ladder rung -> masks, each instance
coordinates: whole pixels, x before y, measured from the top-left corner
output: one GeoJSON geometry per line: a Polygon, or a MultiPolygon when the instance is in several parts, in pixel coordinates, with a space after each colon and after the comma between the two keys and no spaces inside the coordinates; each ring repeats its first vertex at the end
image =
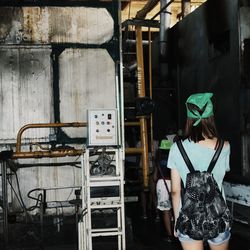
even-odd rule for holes
{"type": "Polygon", "coordinates": [[[92,197],[90,198],[90,202],[118,202],[122,199],[121,198],[120,196],[104,196],[100,197],[92,197]]]}
{"type": "Polygon", "coordinates": [[[107,186],[119,186],[121,183],[121,181],[108,181],[110,182],[104,181],[100,181],[98,182],[90,182],[89,185],[91,187],[107,186]]]}
{"type": "Polygon", "coordinates": [[[109,208],[120,208],[123,206],[120,204],[97,204],[99,205],[96,204],[94,205],[90,205],[90,208],[93,209],[101,209],[104,208],[102,209],[109,208]]]}
{"type": "Polygon", "coordinates": [[[95,228],[91,230],[92,233],[101,232],[121,232],[120,228],[115,227],[113,228],[95,228]]]}
{"type": "Polygon", "coordinates": [[[94,206],[94,203],[105,204],[110,204],[115,203],[117,204],[121,202],[121,198],[118,196],[114,196],[112,197],[100,197],[90,198],[90,203],[88,204],[93,204],[94,206]]]}
{"type": "Polygon", "coordinates": [[[107,176],[107,177],[102,176],[100,177],[90,177],[90,182],[99,181],[112,181],[121,180],[121,177],[119,176],[107,176]]]}
{"type": "Polygon", "coordinates": [[[136,55],[136,52],[124,52],[123,55],[136,55]]]}
{"type": "Polygon", "coordinates": [[[111,233],[107,232],[108,233],[104,232],[106,233],[93,233],[92,236],[93,237],[108,236],[115,236],[122,235],[122,233],[120,232],[109,232],[111,233]]]}
{"type": "Polygon", "coordinates": [[[118,228],[101,228],[99,229],[92,229],[91,232],[92,237],[105,236],[111,236],[122,235],[122,231],[118,228]]]}

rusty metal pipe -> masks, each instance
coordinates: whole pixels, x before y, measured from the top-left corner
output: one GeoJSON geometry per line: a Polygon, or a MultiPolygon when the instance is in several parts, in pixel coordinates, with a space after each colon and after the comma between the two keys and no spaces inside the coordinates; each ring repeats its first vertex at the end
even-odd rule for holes
{"type": "Polygon", "coordinates": [[[149,165],[148,148],[148,143],[147,126],[147,122],[145,118],[141,118],[143,119],[140,119],[141,125],[141,136],[142,154],[142,162],[143,174],[144,190],[147,191],[149,187],[149,165]]]}
{"type": "Polygon", "coordinates": [[[126,148],[125,151],[126,154],[140,154],[144,151],[143,150],[140,146],[140,148],[126,148]]]}
{"type": "Polygon", "coordinates": [[[125,122],[125,126],[140,126],[140,122],[125,122]]]}
{"type": "MultiPolygon", "coordinates": [[[[21,138],[24,131],[31,128],[43,128],[68,127],[86,127],[88,123],[84,122],[81,123],[75,122],[71,123],[42,123],[32,124],[28,124],[22,127],[19,131],[17,135],[16,150],[16,154],[19,154],[21,151],[21,138]]],[[[29,156],[28,158],[30,158],[29,156]]]]}
{"type": "Polygon", "coordinates": [[[63,149],[65,150],[46,151],[42,151],[24,152],[17,152],[13,153],[12,159],[17,159],[34,158],[50,158],[59,157],[74,156],[78,156],[84,153],[84,150],[82,149],[63,149]]]}
{"type": "MultiPolygon", "coordinates": [[[[145,117],[141,117],[140,120],[141,145],[142,149],[142,163],[143,177],[143,181],[144,191],[147,191],[149,187],[149,169],[148,148],[148,141],[147,126],[147,122],[145,117]]],[[[138,26],[136,28],[136,42],[137,40],[136,47],[137,54],[138,74],[138,96],[141,97],[145,97],[146,93],[145,88],[144,65],[143,56],[142,35],[142,28],[138,26]]]]}
{"type": "MultiPolygon", "coordinates": [[[[149,52],[148,50],[149,56],[148,60],[149,68],[149,87],[150,97],[152,100],[153,96],[153,90],[152,73],[152,49],[151,32],[150,28],[149,26],[148,30],[149,48],[149,52]]],[[[150,116],[150,133],[151,151],[151,158],[153,162],[155,158],[154,151],[154,144],[153,127],[153,113],[151,113],[150,116]]]]}

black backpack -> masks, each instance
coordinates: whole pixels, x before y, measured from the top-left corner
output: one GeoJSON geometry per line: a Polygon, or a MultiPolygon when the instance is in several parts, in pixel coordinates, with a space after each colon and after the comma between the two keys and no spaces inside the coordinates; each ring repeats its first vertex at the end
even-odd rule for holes
{"type": "Polygon", "coordinates": [[[182,234],[186,234],[191,238],[197,240],[204,240],[213,239],[226,230],[231,228],[232,224],[232,218],[229,210],[215,179],[213,178],[212,171],[223,147],[224,141],[220,139],[219,144],[207,170],[202,172],[195,170],[184,149],[181,141],[177,141],[177,145],[188,168],[190,172],[187,174],[186,185],[182,199],[182,206],[176,224],[176,230],[178,229],[182,234]]]}

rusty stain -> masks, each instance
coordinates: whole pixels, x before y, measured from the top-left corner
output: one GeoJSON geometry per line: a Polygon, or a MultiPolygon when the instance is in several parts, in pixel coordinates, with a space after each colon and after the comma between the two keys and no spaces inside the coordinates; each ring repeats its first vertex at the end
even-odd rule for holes
{"type": "Polygon", "coordinates": [[[114,30],[114,22],[111,16],[105,8],[69,7],[40,7],[35,6],[31,7],[2,7],[0,10],[1,21],[0,19],[0,43],[17,44],[26,43],[37,44],[62,43],[74,43],[101,44],[107,42],[112,38],[114,30]]]}

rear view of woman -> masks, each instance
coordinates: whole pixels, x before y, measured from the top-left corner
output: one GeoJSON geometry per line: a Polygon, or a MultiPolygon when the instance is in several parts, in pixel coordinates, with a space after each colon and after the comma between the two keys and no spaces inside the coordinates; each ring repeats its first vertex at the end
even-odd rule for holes
{"type": "MultiPolygon", "coordinates": [[[[214,154],[218,142],[220,138],[217,131],[214,118],[212,98],[213,94],[211,93],[197,93],[189,97],[186,102],[187,116],[184,138],[182,144],[195,170],[202,171],[206,171],[214,154]]],[[[181,154],[176,143],[174,143],[170,150],[167,167],[171,169],[172,197],[172,202],[175,220],[175,225],[181,209],[181,182],[186,183],[186,178],[189,171],[181,154]]],[[[229,171],[229,164],[230,146],[228,142],[224,142],[222,150],[212,172],[212,174],[218,186],[223,194],[222,184],[226,171],[229,171]]],[[[224,232],[220,232],[218,236],[207,241],[211,250],[227,250],[231,234],[230,233],[230,228],[226,228],[224,232]]],[[[203,240],[194,240],[189,235],[184,234],[177,230],[174,235],[178,237],[184,250],[203,250],[203,240]]]]}

